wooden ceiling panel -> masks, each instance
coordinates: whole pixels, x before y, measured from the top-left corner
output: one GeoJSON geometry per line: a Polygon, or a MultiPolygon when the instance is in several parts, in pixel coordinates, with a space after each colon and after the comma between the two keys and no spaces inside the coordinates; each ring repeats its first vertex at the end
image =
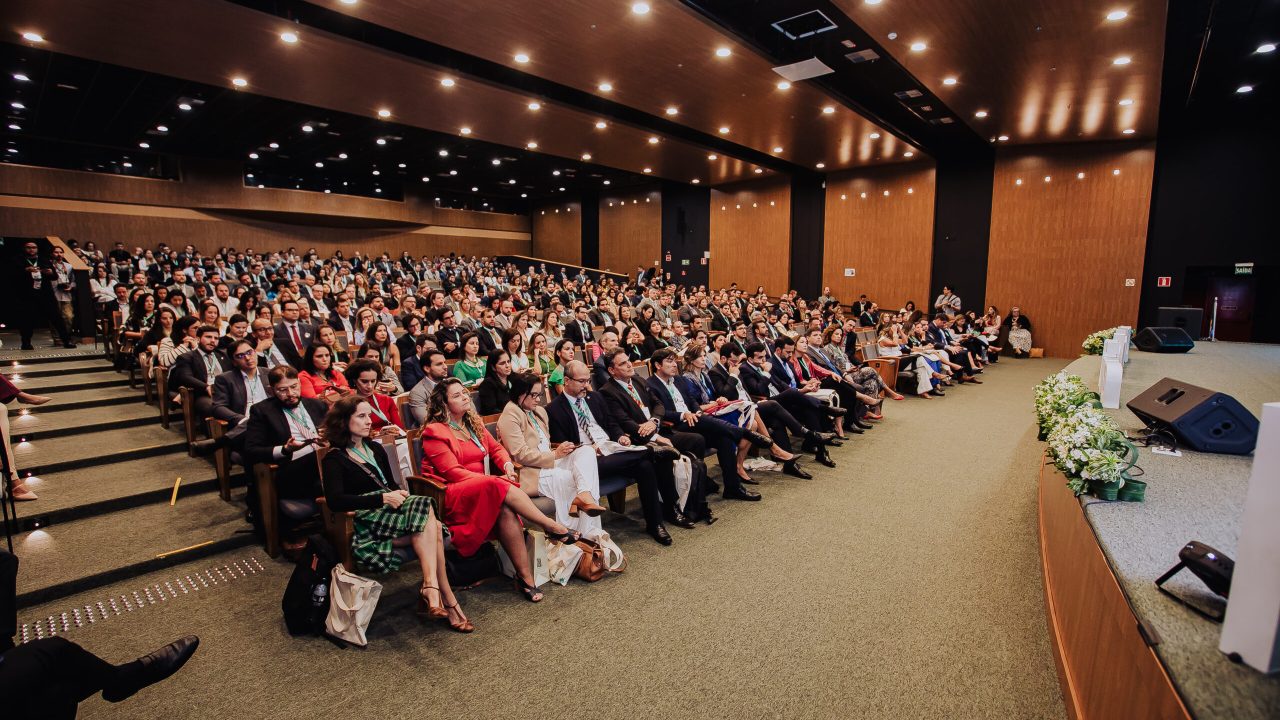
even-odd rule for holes
{"type": "MultiPolygon", "coordinates": [[[[497,0],[452,0],[425,5],[414,0],[383,0],[353,4],[324,3],[337,11],[616,102],[811,168],[822,162],[828,170],[900,160],[912,148],[877,125],[802,81],[785,90],[776,87],[781,78],[764,59],[675,0],[650,0],[648,14],[633,14],[630,0],[563,0],[514,4],[497,0]],[[528,55],[528,63],[516,62],[516,54],[528,55]],[[728,48],[729,57],[717,56],[718,48],[728,48]],[[878,142],[866,140],[873,132],[882,136],[878,142]],[[602,82],[613,86],[607,93],[599,89],[602,82]],[[669,115],[666,108],[675,108],[679,114],[669,115]],[[822,112],[829,105],[835,112],[822,112]]],[[[460,99],[469,91],[460,84],[454,89],[460,99]]]]}
{"type": "Polygon", "coordinates": [[[1007,134],[1011,143],[1042,143],[1155,137],[1158,111],[1166,16],[1165,4],[1156,0],[1060,0],[1056,2],[998,2],[991,0],[889,0],[873,5],[861,0],[833,0],[851,19],[885,46],[905,68],[980,134],[991,139],[1007,134]],[[1107,20],[1113,10],[1128,13],[1122,20],[1107,20]],[[916,41],[926,44],[923,52],[910,50],[916,41]],[[1131,57],[1129,64],[1115,65],[1116,57],[1131,57]],[[957,79],[954,85],[943,84],[948,76],[957,79]],[[989,113],[984,119],[975,117],[980,110],[989,113]],[[1134,101],[1121,107],[1120,100],[1134,101]]]}

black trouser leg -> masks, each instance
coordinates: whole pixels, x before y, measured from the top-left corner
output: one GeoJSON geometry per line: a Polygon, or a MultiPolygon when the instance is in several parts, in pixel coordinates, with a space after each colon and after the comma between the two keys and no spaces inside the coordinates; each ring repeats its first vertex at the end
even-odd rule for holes
{"type": "Polygon", "coordinates": [[[698,418],[692,429],[706,440],[707,446],[715,449],[720,466],[725,492],[741,488],[741,480],[737,471],[737,443],[733,430],[738,430],[737,437],[741,436],[741,430],[722,421],[703,416],[698,418]]]}
{"type": "Polygon", "coordinates": [[[661,524],[662,516],[661,498],[658,491],[657,478],[654,467],[652,451],[641,452],[621,452],[608,456],[597,457],[598,471],[601,478],[620,475],[634,478],[637,488],[647,529],[661,524]]]}
{"type": "Polygon", "coordinates": [[[803,437],[805,428],[788,411],[775,401],[763,401],[757,404],[758,412],[762,421],[766,426],[773,441],[784,451],[791,453],[792,449],[790,438],[790,434],[803,437]]]}
{"type": "MultiPolygon", "coordinates": [[[[18,557],[6,551],[0,551],[0,654],[12,646],[12,638],[17,634],[16,600],[16,580],[19,564],[18,557]]],[[[0,411],[6,411],[3,407],[0,411]]]]}
{"type": "Polygon", "coordinates": [[[821,403],[815,398],[806,395],[794,389],[788,389],[771,399],[781,405],[806,427],[813,430],[821,430],[823,417],[820,409],[821,403]]]}
{"type": "Polygon", "coordinates": [[[116,678],[116,667],[61,636],[32,641],[4,653],[0,668],[0,697],[5,698],[6,714],[16,708],[16,718],[75,718],[77,704],[99,692],[116,678]]]}

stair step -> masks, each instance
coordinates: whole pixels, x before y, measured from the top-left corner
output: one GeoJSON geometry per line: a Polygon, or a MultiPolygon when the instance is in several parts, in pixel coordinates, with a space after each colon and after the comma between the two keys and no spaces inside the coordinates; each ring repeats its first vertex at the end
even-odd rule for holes
{"type": "Polygon", "coordinates": [[[33,442],[83,433],[134,428],[160,424],[157,409],[153,406],[139,405],[124,405],[82,410],[71,413],[59,413],[44,415],[32,413],[11,418],[11,427],[16,437],[20,434],[33,442]]]}
{"type": "Polygon", "coordinates": [[[105,359],[105,351],[102,346],[84,345],[71,349],[48,347],[37,344],[37,350],[25,351],[20,350],[20,339],[15,335],[11,336],[7,335],[2,337],[3,347],[0,351],[0,365],[10,366],[14,361],[25,365],[54,363],[93,358],[105,359]]]}
{"type": "MultiPolygon", "coordinates": [[[[102,358],[80,358],[64,361],[39,364],[20,364],[5,363],[2,369],[13,379],[12,375],[19,375],[23,378],[34,378],[57,377],[65,374],[110,371],[114,371],[113,365],[102,358]]],[[[127,378],[127,373],[118,373],[123,377],[127,378]]]]}
{"type": "MultiPolygon", "coordinates": [[[[212,463],[204,458],[193,458],[184,453],[174,453],[130,460],[126,462],[107,464],[92,468],[64,470],[37,474],[26,481],[41,500],[19,504],[19,516],[28,517],[90,506],[100,503],[117,503],[122,499],[148,493],[171,492],[176,478],[183,477],[180,494],[184,494],[197,483],[215,478],[216,474],[212,463]]],[[[22,477],[27,478],[28,468],[19,457],[17,466],[22,477]]]]}
{"type": "Polygon", "coordinates": [[[10,378],[17,387],[29,393],[43,395],[63,394],[83,390],[112,387],[127,387],[130,382],[127,375],[107,368],[91,372],[67,372],[54,377],[40,377],[32,378],[26,375],[19,375],[18,379],[10,378]]]}
{"type": "Polygon", "coordinates": [[[15,553],[23,559],[17,589],[17,605],[26,607],[230,549],[254,544],[258,541],[245,521],[242,503],[229,504],[220,500],[216,494],[203,494],[181,499],[172,507],[167,504],[148,505],[121,512],[62,523],[53,523],[14,537],[15,553]]]}
{"type": "MultiPolygon", "coordinates": [[[[134,403],[143,405],[143,395],[140,389],[133,389],[126,386],[98,388],[84,390],[74,390],[67,392],[50,393],[51,402],[41,406],[34,412],[45,413],[54,413],[113,405],[129,404],[134,403]]],[[[14,407],[16,403],[9,403],[10,416],[18,415],[20,408],[14,407]]]]}
{"type": "Polygon", "coordinates": [[[37,441],[27,440],[25,434],[13,433],[14,462],[24,475],[28,473],[40,475],[87,467],[99,468],[106,465],[159,455],[186,456],[186,439],[175,430],[165,430],[157,424],[132,429],[79,433],[37,441]]]}

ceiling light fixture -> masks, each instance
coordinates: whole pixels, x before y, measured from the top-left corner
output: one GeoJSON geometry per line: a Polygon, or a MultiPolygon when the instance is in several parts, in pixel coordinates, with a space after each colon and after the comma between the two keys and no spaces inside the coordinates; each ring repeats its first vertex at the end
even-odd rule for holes
{"type": "Polygon", "coordinates": [[[302,129],[303,132],[310,133],[314,131],[314,130],[313,126],[309,125],[303,125],[301,129],[302,129]]]}
{"type": "Polygon", "coordinates": [[[561,175],[561,171],[557,169],[558,170],[553,170],[552,175],[555,176],[559,176],[561,175]]]}
{"type": "Polygon", "coordinates": [[[957,84],[958,80],[954,77],[948,77],[943,79],[943,84],[946,86],[953,86],[957,84]]]}
{"type": "Polygon", "coordinates": [[[1001,142],[1005,142],[1009,140],[1009,136],[1005,135],[998,135],[997,140],[1001,142]]]}
{"type": "Polygon", "coordinates": [[[634,14],[641,15],[649,14],[651,7],[646,3],[642,2],[632,3],[631,10],[634,14]]]}
{"type": "Polygon", "coordinates": [[[790,81],[782,80],[777,83],[776,86],[778,90],[786,90],[790,89],[791,85],[790,81]]]}
{"type": "Polygon", "coordinates": [[[348,155],[345,153],[339,153],[338,158],[344,160],[348,158],[348,155]]]}
{"type": "Polygon", "coordinates": [[[15,123],[11,123],[8,125],[8,129],[16,131],[20,131],[21,130],[21,126],[15,123]]]}
{"type": "Polygon", "coordinates": [[[22,35],[23,38],[28,41],[37,43],[44,42],[44,37],[38,33],[32,32],[23,32],[22,35]]]}
{"type": "Polygon", "coordinates": [[[782,153],[784,149],[780,146],[776,146],[772,149],[774,153],[782,153]]]}
{"type": "Polygon", "coordinates": [[[914,152],[912,151],[907,151],[903,153],[903,157],[910,158],[914,156],[914,152]]]}
{"type": "Polygon", "coordinates": [[[241,88],[248,86],[248,82],[245,78],[241,77],[236,77],[231,80],[234,87],[241,88]]]}
{"type": "Polygon", "coordinates": [[[16,73],[12,76],[14,80],[21,82],[29,82],[30,78],[24,74],[16,73]]]}
{"type": "Polygon", "coordinates": [[[454,79],[447,77],[442,78],[440,82],[442,86],[447,87],[454,87],[456,83],[454,79]]]}
{"type": "Polygon", "coordinates": [[[384,119],[390,117],[392,113],[389,109],[383,108],[377,111],[377,116],[384,119]]]}
{"type": "MultiPolygon", "coordinates": [[[[258,159],[259,157],[258,153],[254,152],[252,152],[247,156],[251,159],[258,159]]],[[[140,143],[140,145],[145,145],[145,143],[140,143]]]]}
{"type": "Polygon", "coordinates": [[[139,141],[138,146],[143,149],[149,149],[150,147],[149,143],[144,142],[140,142],[139,141]]]}
{"type": "Polygon", "coordinates": [[[509,185],[513,185],[517,183],[518,182],[514,179],[509,179],[508,182],[509,185]]]}
{"type": "Polygon", "coordinates": [[[1134,128],[1128,128],[1124,130],[1123,129],[1122,133],[1128,135],[1134,134],[1136,132],[1134,128]]]}
{"type": "Polygon", "coordinates": [[[500,166],[501,164],[501,160],[497,158],[495,158],[491,160],[491,164],[494,166],[500,166]]]}
{"type": "Polygon", "coordinates": [[[589,161],[592,159],[592,155],[589,153],[583,153],[580,158],[584,161],[589,161]]]}
{"type": "Polygon", "coordinates": [[[1259,45],[1255,52],[1261,54],[1267,54],[1275,51],[1276,47],[1276,43],[1266,43],[1259,45]]]}
{"type": "Polygon", "coordinates": [[[714,154],[710,154],[707,159],[711,161],[714,161],[718,159],[718,155],[714,154]]]}
{"type": "Polygon", "coordinates": [[[272,149],[279,149],[280,145],[276,142],[271,142],[273,143],[269,143],[268,147],[272,149]]]}
{"type": "Polygon", "coordinates": [[[729,47],[721,47],[716,49],[715,55],[719,57],[724,58],[731,56],[732,52],[729,47]]]}
{"type": "Polygon", "coordinates": [[[612,181],[605,179],[602,184],[605,185],[610,185],[612,181]]]}
{"type": "Polygon", "coordinates": [[[478,192],[478,187],[472,187],[471,190],[473,192],[478,192]]]}
{"type": "Polygon", "coordinates": [[[514,61],[520,64],[526,64],[530,62],[530,57],[525,53],[518,53],[514,55],[514,61]]]}
{"type": "Polygon", "coordinates": [[[1044,182],[1047,183],[1051,182],[1051,176],[1045,176],[1044,178],[1044,182]]]}
{"type": "Polygon", "coordinates": [[[527,198],[527,193],[521,193],[521,198],[527,198]]]}
{"type": "Polygon", "coordinates": [[[981,119],[988,117],[988,111],[984,110],[980,110],[975,112],[975,117],[981,119]]]}
{"type": "Polygon", "coordinates": [[[538,147],[538,143],[534,141],[529,141],[526,145],[527,148],[531,150],[539,148],[538,147]]]}
{"type": "Polygon", "coordinates": [[[541,107],[540,103],[535,101],[536,102],[530,102],[527,106],[529,110],[534,111],[538,111],[541,107]]]}
{"type": "Polygon", "coordinates": [[[597,121],[595,124],[595,128],[598,129],[604,129],[608,126],[607,125],[604,121],[597,121]]]}
{"type": "Polygon", "coordinates": [[[375,169],[375,170],[372,171],[372,175],[374,176],[378,176],[380,175],[380,171],[375,169]]]}
{"type": "Polygon", "coordinates": [[[762,174],[764,169],[760,168],[754,168],[754,173],[758,174],[762,174]]]}
{"type": "Polygon", "coordinates": [[[403,169],[407,167],[408,166],[404,163],[399,163],[397,167],[403,169]]]}
{"type": "Polygon", "coordinates": [[[821,162],[819,162],[814,166],[818,169],[824,169],[825,167],[825,163],[821,162]]]}
{"type": "Polygon", "coordinates": [[[450,170],[448,174],[451,176],[455,176],[459,173],[455,170],[450,170]]]}
{"type": "Polygon", "coordinates": [[[1113,65],[1122,66],[1130,64],[1132,60],[1130,56],[1117,56],[1113,61],[1113,65]]]}
{"type": "Polygon", "coordinates": [[[459,129],[460,134],[466,136],[464,135],[469,135],[473,132],[470,127],[465,126],[459,129]]]}
{"type": "Polygon", "coordinates": [[[874,133],[870,133],[869,138],[873,140],[879,139],[882,136],[877,132],[872,132],[874,133]]]}
{"type": "Polygon", "coordinates": [[[678,114],[679,110],[675,106],[670,106],[665,109],[665,113],[670,116],[674,116],[678,114]]]}
{"type": "MultiPolygon", "coordinates": [[[[694,178],[691,180],[691,184],[700,184],[700,181],[701,182],[699,178],[694,178]]],[[[648,202],[648,200],[646,197],[646,202],[648,202]]]]}
{"type": "Polygon", "coordinates": [[[448,157],[450,152],[446,149],[440,149],[437,154],[441,157],[448,157]]]}
{"type": "Polygon", "coordinates": [[[1123,20],[1128,17],[1128,12],[1124,10],[1116,10],[1109,12],[1106,16],[1106,20],[1114,22],[1123,20]]]}
{"type": "Polygon", "coordinates": [[[25,105],[20,102],[15,101],[11,103],[11,107],[18,110],[21,110],[25,109],[25,105]]]}
{"type": "Polygon", "coordinates": [[[182,102],[184,103],[179,103],[178,108],[183,111],[188,111],[192,110],[192,106],[188,103],[182,102]]]}
{"type": "Polygon", "coordinates": [[[157,125],[156,128],[157,131],[163,133],[168,132],[169,128],[167,126],[163,125],[157,125]]]}
{"type": "Polygon", "coordinates": [[[376,140],[376,144],[380,146],[384,146],[387,144],[387,140],[384,138],[377,138],[376,140]]]}
{"type": "Polygon", "coordinates": [[[613,87],[611,83],[607,82],[603,82],[598,85],[599,91],[607,93],[612,91],[613,87]]]}
{"type": "Polygon", "coordinates": [[[1085,173],[1083,172],[1078,172],[1076,176],[1078,180],[1086,178],[1085,177],[1085,173]]]}
{"type": "Polygon", "coordinates": [[[294,44],[298,42],[299,38],[297,34],[293,32],[282,32],[279,37],[282,41],[288,44],[294,44]]]}
{"type": "Polygon", "coordinates": [[[1127,99],[1122,99],[1117,103],[1121,106],[1129,106],[1133,105],[1135,101],[1133,99],[1129,99],[1125,98],[1127,99]]]}
{"type": "Polygon", "coordinates": [[[652,173],[652,168],[647,167],[643,169],[643,173],[648,174],[652,173]]]}
{"type": "Polygon", "coordinates": [[[821,109],[823,114],[833,114],[836,112],[836,108],[833,106],[825,106],[821,109]]]}
{"type": "Polygon", "coordinates": [[[314,166],[318,168],[323,168],[325,163],[317,161],[314,166]]]}
{"type": "Polygon", "coordinates": [[[727,126],[722,126],[717,130],[721,134],[727,134],[730,132],[730,128],[727,126]]]}
{"type": "Polygon", "coordinates": [[[880,4],[883,0],[864,0],[864,3],[868,5],[876,5],[880,4]]]}
{"type": "Polygon", "coordinates": [[[910,50],[914,52],[921,52],[928,48],[925,42],[918,41],[914,42],[910,45],[910,50]]]}
{"type": "Polygon", "coordinates": [[[1115,168],[1117,169],[1113,169],[1113,175],[1117,176],[1121,174],[1121,172],[1119,168],[1115,168]]]}
{"type": "Polygon", "coordinates": [[[650,136],[648,139],[648,143],[651,144],[656,144],[660,141],[658,137],[656,136],[650,136]]]}
{"type": "Polygon", "coordinates": [[[1236,94],[1245,94],[1249,93],[1253,91],[1253,87],[1250,85],[1242,85],[1236,89],[1236,94]]]}

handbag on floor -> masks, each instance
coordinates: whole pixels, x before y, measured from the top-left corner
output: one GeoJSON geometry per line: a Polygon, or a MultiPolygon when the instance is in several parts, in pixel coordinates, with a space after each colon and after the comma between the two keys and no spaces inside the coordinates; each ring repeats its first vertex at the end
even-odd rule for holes
{"type": "Polygon", "coordinates": [[[583,552],[582,556],[573,575],[588,582],[595,582],[603,578],[607,573],[604,549],[598,544],[588,539],[581,539],[576,544],[583,552]]]}
{"type": "Polygon", "coordinates": [[[325,621],[330,605],[329,588],[332,569],[339,563],[337,553],[322,535],[310,535],[286,587],[281,606],[288,632],[292,635],[320,634],[325,628],[325,621]]]}
{"type": "Polygon", "coordinates": [[[342,565],[336,565],[332,571],[332,580],[330,588],[330,607],[325,623],[326,632],[332,636],[362,647],[367,645],[366,631],[377,604],[383,586],[375,581],[347,572],[342,565]]]}
{"type": "Polygon", "coordinates": [[[602,532],[595,538],[595,542],[603,549],[605,566],[609,572],[618,573],[624,572],[627,566],[627,560],[620,548],[607,532],[602,532]]]}

